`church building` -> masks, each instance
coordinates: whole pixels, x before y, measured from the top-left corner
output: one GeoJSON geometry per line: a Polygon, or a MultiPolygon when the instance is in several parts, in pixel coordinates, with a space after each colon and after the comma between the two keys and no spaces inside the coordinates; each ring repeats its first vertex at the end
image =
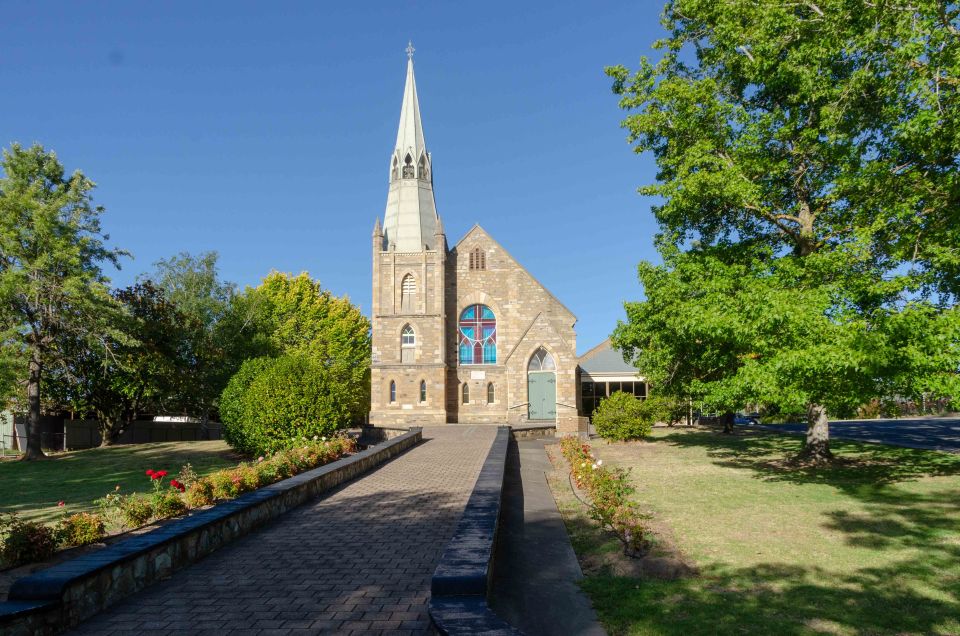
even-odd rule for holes
{"type": "Polygon", "coordinates": [[[556,424],[558,434],[579,432],[586,422],[578,413],[578,359],[576,353],[575,316],[478,224],[456,243],[449,245],[434,201],[433,157],[426,146],[414,74],[412,50],[409,46],[406,79],[395,148],[389,159],[389,184],[383,224],[378,217],[372,236],[373,268],[371,402],[370,423],[376,425],[501,424],[556,424]]]}

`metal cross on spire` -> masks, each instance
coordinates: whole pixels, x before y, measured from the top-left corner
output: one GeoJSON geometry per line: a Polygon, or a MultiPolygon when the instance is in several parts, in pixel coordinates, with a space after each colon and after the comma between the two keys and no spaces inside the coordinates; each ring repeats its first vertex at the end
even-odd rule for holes
{"type": "Polygon", "coordinates": [[[412,40],[408,42],[408,47],[405,49],[408,56],[408,59],[412,59],[415,50],[412,44],[412,40]]]}

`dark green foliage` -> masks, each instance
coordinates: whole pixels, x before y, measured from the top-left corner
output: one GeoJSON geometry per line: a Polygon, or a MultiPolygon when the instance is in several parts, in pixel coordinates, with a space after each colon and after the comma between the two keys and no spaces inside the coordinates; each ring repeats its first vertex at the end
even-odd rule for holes
{"type": "Polygon", "coordinates": [[[645,404],[646,400],[641,400],[630,394],[618,391],[603,401],[593,414],[592,422],[600,436],[612,440],[627,440],[640,439],[650,434],[657,414],[657,409],[650,408],[645,404]]]}
{"type": "Polygon", "coordinates": [[[0,558],[7,566],[14,566],[26,563],[41,561],[51,557],[55,553],[57,546],[57,537],[54,529],[41,523],[20,519],[16,514],[12,513],[0,520],[0,558]]]}
{"type": "Polygon", "coordinates": [[[273,358],[259,358],[246,362],[230,382],[221,397],[221,412],[224,438],[239,451],[252,456],[261,455],[290,446],[294,439],[330,436],[339,429],[349,425],[358,406],[357,387],[350,384],[352,377],[349,369],[337,364],[325,365],[307,354],[291,354],[273,358]]]}

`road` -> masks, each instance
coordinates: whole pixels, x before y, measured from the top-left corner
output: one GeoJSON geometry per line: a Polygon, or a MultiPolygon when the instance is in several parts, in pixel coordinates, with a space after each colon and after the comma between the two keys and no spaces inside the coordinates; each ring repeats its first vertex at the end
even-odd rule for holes
{"type": "MultiPolygon", "coordinates": [[[[954,452],[960,452],[960,418],[936,418],[849,420],[830,421],[830,437],[880,443],[898,446],[954,452]]],[[[798,423],[761,427],[770,430],[775,430],[793,433],[804,433],[807,425],[798,423]]]]}

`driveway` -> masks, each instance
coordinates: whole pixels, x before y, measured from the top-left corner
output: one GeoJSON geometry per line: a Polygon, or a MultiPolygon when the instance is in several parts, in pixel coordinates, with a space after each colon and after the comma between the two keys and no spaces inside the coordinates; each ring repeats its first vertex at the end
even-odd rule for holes
{"type": "MultiPolygon", "coordinates": [[[[960,453],[960,418],[930,417],[932,418],[851,420],[830,421],[830,437],[900,446],[960,453]]],[[[807,425],[798,423],[758,427],[763,429],[795,433],[805,433],[807,425]]]]}

